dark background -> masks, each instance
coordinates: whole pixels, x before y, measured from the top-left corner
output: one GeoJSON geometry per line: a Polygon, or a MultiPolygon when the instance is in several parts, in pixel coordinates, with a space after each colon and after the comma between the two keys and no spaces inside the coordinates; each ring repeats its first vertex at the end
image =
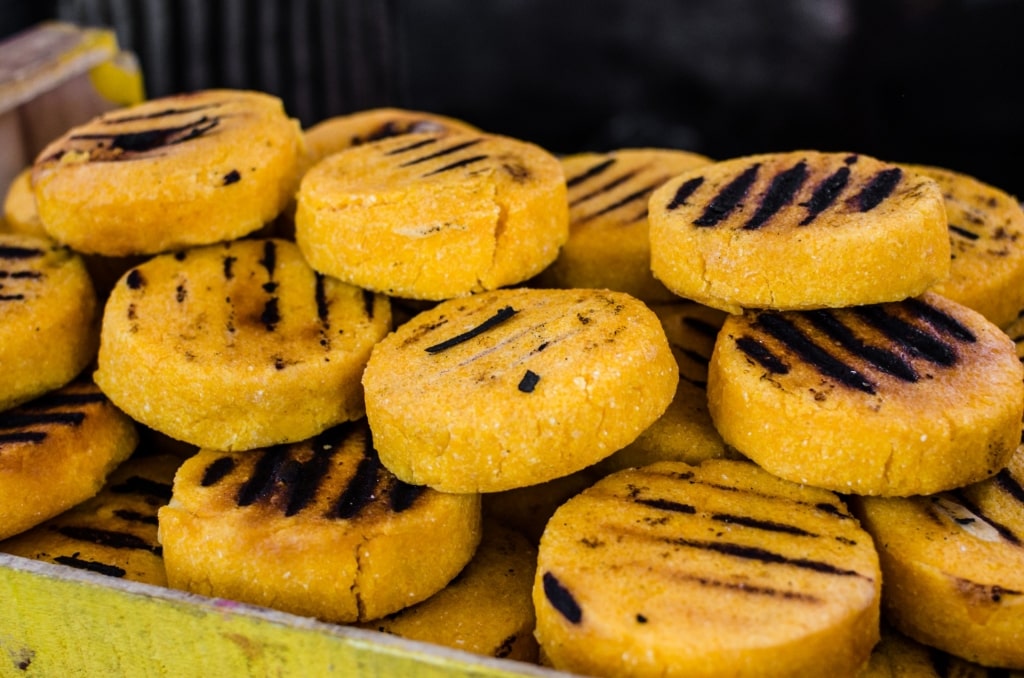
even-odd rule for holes
{"type": "Polygon", "coordinates": [[[281,95],[291,113],[308,125],[332,115],[373,106],[391,105],[450,114],[492,131],[530,140],[558,153],[640,146],[678,147],[721,158],[750,153],[801,148],[862,152],[888,160],[934,164],[966,172],[1024,198],[1024,130],[1020,108],[1024,68],[1024,2],[1011,0],[37,0],[0,0],[3,36],[46,18],[62,17],[88,24],[115,25],[122,45],[140,56],[149,96],[213,86],[250,87],[281,95]]]}

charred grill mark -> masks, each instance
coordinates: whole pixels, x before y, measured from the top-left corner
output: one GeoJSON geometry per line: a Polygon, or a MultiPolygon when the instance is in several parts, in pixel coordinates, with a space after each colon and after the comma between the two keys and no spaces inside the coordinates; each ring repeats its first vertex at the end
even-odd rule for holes
{"type": "Polygon", "coordinates": [[[804,558],[792,558],[779,553],[762,548],[726,542],[696,540],[683,538],[668,538],[663,540],[674,545],[709,551],[732,557],[764,563],[790,566],[836,576],[865,576],[855,570],[841,568],[827,562],[804,558]]]}
{"type": "Polygon", "coordinates": [[[270,280],[274,279],[276,264],[276,243],[270,240],[264,241],[263,256],[259,261],[260,265],[264,267],[270,280]]]}
{"type": "Polygon", "coordinates": [[[809,201],[801,205],[807,208],[808,214],[801,220],[800,225],[808,225],[819,215],[835,203],[849,182],[850,170],[848,166],[843,166],[824,180],[815,188],[809,201]]]}
{"type": "Polygon", "coordinates": [[[879,304],[855,308],[852,312],[870,325],[881,331],[884,335],[910,353],[935,364],[948,367],[956,363],[957,355],[953,348],[911,324],[888,313],[879,304]]]}
{"type": "Polygon", "coordinates": [[[37,431],[22,431],[3,434],[0,434],[0,447],[6,444],[29,443],[37,444],[43,442],[46,438],[48,433],[37,431]]]}
{"type": "Polygon", "coordinates": [[[183,282],[176,287],[175,294],[176,301],[179,303],[183,303],[187,297],[187,288],[183,282]]]}
{"type": "Polygon", "coordinates": [[[222,181],[222,186],[228,186],[235,183],[239,182],[241,178],[239,171],[233,169],[224,175],[222,181]]]}
{"type": "Polygon", "coordinates": [[[234,459],[229,456],[223,456],[216,459],[208,465],[204,471],[200,481],[200,486],[205,487],[209,487],[215,485],[232,473],[236,465],[234,459]]]}
{"type": "Polygon", "coordinates": [[[845,349],[857,356],[867,361],[876,368],[886,373],[908,382],[915,382],[920,378],[913,367],[898,354],[885,349],[867,344],[853,333],[851,329],[837,318],[834,314],[826,310],[814,310],[805,313],[812,324],[845,349]]]}
{"type": "Polygon", "coordinates": [[[286,502],[285,517],[293,516],[309,506],[316,497],[322,482],[327,476],[334,458],[343,443],[353,432],[353,422],[347,422],[328,429],[315,436],[311,442],[313,456],[298,467],[289,487],[290,493],[286,502]]]}
{"type": "Polygon", "coordinates": [[[571,188],[580,184],[592,178],[601,174],[614,165],[618,160],[614,158],[609,158],[598,163],[585,170],[581,173],[572,177],[566,179],[566,187],[571,188]]]}
{"type": "Polygon", "coordinates": [[[287,459],[287,449],[280,445],[263,450],[253,468],[251,475],[240,488],[236,500],[237,505],[241,507],[248,506],[260,501],[264,501],[272,495],[276,486],[280,469],[287,459]]]}
{"type": "Polygon", "coordinates": [[[684,326],[691,329],[700,334],[711,339],[717,338],[720,328],[699,318],[687,316],[682,316],[681,321],[684,326]]]}
{"type": "Polygon", "coordinates": [[[807,163],[802,160],[791,168],[773,177],[768,189],[762,198],[761,203],[755,212],[742,228],[749,230],[755,230],[760,228],[776,214],[793,201],[797,193],[806,181],[808,177],[807,163]]]}
{"type": "Polygon", "coordinates": [[[468,341],[486,332],[516,315],[519,311],[510,306],[505,306],[497,311],[496,313],[475,327],[469,330],[437,344],[424,348],[428,353],[435,354],[451,348],[455,346],[468,341]]]}
{"type": "Polygon", "coordinates": [[[21,301],[25,299],[25,295],[20,293],[14,294],[4,294],[0,295],[0,301],[21,301]]]}
{"type": "Polygon", "coordinates": [[[422,174],[421,177],[425,178],[433,176],[455,169],[468,166],[491,157],[484,154],[480,154],[461,159],[422,174]]]}
{"type": "Polygon", "coordinates": [[[631,180],[637,174],[636,170],[627,172],[616,177],[589,192],[585,194],[573,197],[569,203],[570,207],[575,207],[583,203],[609,192],[631,180]]]}
{"type": "Polygon", "coordinates": [[[122,568],[101,562],[82,559],[75,555],[68,556],[62,555],[54,558],[55,563],[95,573],[118,578],[122,578],[128,573],[122,568]]]}
{"type": "Polygon", "coordinates": [[[752,337],[748,336],[743,336],[735,339],[736,347],[771,373],[783,375],[789,373],[789,367],[784,361],[773,353],[764,345],[752,337]]]}
{"type": "Polygon", "coordinates": [[[1004,539],[1013,545],[1020,546],[1022,542],[1012,529],[1007,526],[984,514],[980,507],[968,498],[963,491],[958,489],[948,493],[958,505],[959,504],[972,514],[990,526],[1004,539]]]}
{"type": "Polygon", "coordinates": [[[696,514],[696,509],[691,505],[664,499],[639,499],[632,499],[636,503],[660,510],[668,511],[685,514],[696,514]]]}
{"type": "Polygon", "coordinates": [[[883,170],[875,174],[865,187],[851,199],[852,203],[859,212],[867,212],[875,208],[891,195],[901,181],[903,173],[899,167],[883,170]]]}
{"type": "Polygon", "coordinates": [[[932,327],[941,332],[952,336],[961,341],[972,343],[977,341],[976,336],[953,316],[918,298],[910,298],[903,301],[903,305],[913,314],[927,323],[932,327]]]}
{"type": "Polygon", "coordinates": [[[425,155],[408,160],[398,165],[399,167],[404,168],[420,164],[442,157],[447,156],[473,146],[482,142],[484,139],[477,138],[452,145],[425,155]]]}
{"type": "Polygon", "coordinates": [[[756,163],[740,174],[724,187],[711,201],[705,209],[702,215],[692,223],[697,226],[706,227],[715,226],[730,215],[740,204],[746,196],[756,179],[760,168],[760,163],[756,163]]]}
{"type": "Polygon", "coordinates": [[[172,494],[172,487],[170,484],[153,480],[139,476],[132,476],[122,482],[111,486],[109,489],[112,493],[123,495],[129,494],[133,495],[150,497],[156,499],[165,503],[170,501],[172,494]]]}
{"type": "Polygon", "coordinates": [[[550,572],[545,572],[542,578],[543,589],[545,596],[554,608],[568,621],[573,624],[580,624],[582,620],[582,609],[569,590],[550,572]]]}
{"type": "Polygon", "coordinates": [[[714,521],[743,526],[766,531],[775,532],[796,536],[818,537],[819,535],[812,533],[797,526],[771,521],[757,519],[752,517],[721,513],[714,513],[711,517],[714,521]]]}
{"type": "MultiPolygon", "coordinates": [[[[652,191],[658,187],[661,181],[645,186],[628,194],[620,199],[577,221],[579,223],[608,214],[638,201],[644,201],[648,198],[652,191]]],[[[624,220],[624,223],[630,223],[636,219],[624,220]]]]}
{"type": "Polygon", "coordinates": [[[100,546],[116,549],[128,549],[148,551],[157,555],[160,555],[160,547],[152,545],[145,540],[135,535],[129,533],[82,526],[59,526],[56,531],[67,538],[100,546]]]}
{"type": "Polygon", "coordinates": [[[325,329],[329,327],[328,317],[329,315],[329,308],[326,293],[325,283],[326,279],[324,274],[316,272],[315,279],[314,296],[318,319],[325,329]]]}
{"type": "Polygon", "coordinates": [[[72,406],[81,406],[107,402],[106,396],[101,392],[94,391],[81,393],[53,393],[45,395],[21,406],[21,410],[41,410],[72,406]]]}
{"type": "Polygon", "coordinates": [[[26,413],[15,411],[0,413],[0,430],[6,430],[36,426],[57,425],[78,426],[86,419],[86,414],[82,412],[68,412],[26,413]]]}
{"type": "Polygon", "coordinates": [[[234,275],[233,267],[237,260],[235,256],[228,255],[223,258],[223,273],[225,280],[229,280],[233,279],[234,275]]]}
{"type": "Polygon", "coordinates": [[[0,259],[7,260],[22,260],[41,257],[44,255],[44,251],[37,248],[30,248],[14,246],[0,246],[0,259]]]}
{"type": "Polygon", "coordinates": [[[415,502],[424,492],[426,487],[413,485],[397,480],[391,489],[390,496],[390,508],[393,513],[401,513],[410,508],[415,502]]]}
{"type": "Polygon", "coordinates": [[[682,183],[666,206],[667,211],[672,211],[683,205],[687,204],[687,201],[692,195],[705,181],[705,177],[699,176],[690,179],[682,183]]]}
{"type": "Polygon", "coordinates": [[[141,289],[145,284],[145,279],[141,272],[137,269],[131,269],[126,276],[125,280],[128,288],[135,290],[141,289]]]}
{"type": "Polygon", "coordinates": [[[364,311],[368,319],[372,320],[374,316],[374,312],[376,296],[375,293],[369,290],[363,290],[362,295],[364,311]]]}
{"type": "Polygon", "coordinates": [[[158,526],[158,519],[156,515],[148,515],[135,511],[124,509],[117,509],[112,512],[116,517],[127,522],[135,523],[152,526],[158,526]]]}
{"type": "Polygon", "coordinates": [[[673,573],[672,578],[694,583],[707,587],[736,591],[744,593],[798,601],[810,603],[821,603],[820,598],[811,594],[795,591],[789,591],[763,586],[755,585],[745,582],[730,582],[698,575],[679,573],[673,573]]]}
{"type": "Polygon", "coordinates": [[[795,325],[780,315],[772,313],[761,313],[754,322],[757,327],[784,344],[787,348],[826,377],[832,378],[844,385],[869,394],[875,394],[875,385],[857,370],[831,354],[825,349],[815,343],[795,325]]]}
{"type": "Polygon", "coordinates": [[[203,136],[218,127],[221,121],[219,117],[210,117],[205,115],[182,125],[144,130],[135,132],[79,134],[71,136],[69,140],[109,142],[111,149],[139,153],[150,151],[163,147],[183,143],[203,136]]]}
{"type": "Polygon", "coordinates": [[[260,316],[260,321],[268,331],[273,332],[281,319],[278,305],[279,301],[277,296],[272,296],[265,302],[263,310],[260,316]]]}
{"type": "Polygon", "coordinates": [[[1020,504],[1024,504],[1024,488],[1013,476],[1008,469],[1005,468],[995,475],[994,481],[997,487],[1008,494],[1020,504]]]}
{"type": "Polygon", "coordinates": [[[278,297],[273,295],[277,288],[274,280],[276,265],[276,243],[270,240],[264,241],[263,255],[258,263],[267,271],[268,281],[262,288],[270,294],[265,303],[259,319],[267,331],[272,332],[276,330],[276,326],[281,320],[278,297]]]}
{"type": "Polygon", "coordinates": [[[194,113],[219,107],[222,103],[217,102],[189,107],[169,108],[151,113],[131,115],[115,116],[103,116],[100,121],[105,124],[121,124],[121,123],[155,119],[165,117],[194,113]]]}
{"type": "Polygon", "coordinates": [[[361,511],[375,499],[381,465],[376,451],[373,446],[369,433],[367,433],[364,444],[364,455],[358,465],[355,473],[329,513],[329,517],[344,520],[355,518],[361,511]]]}
{"type": "Polygon", "coordinates": [[[540,380],[540,376],[531,370],[527,370],[518,384],[518,390],[524,393],[532,393],[540,380]]]}
{"type": "Polygon", "coordinates": [[[12,272],[6,271],[0,271],[0,280],[5,279],[31,279],[36,280],[41,279],[44,277],[42,272],[36,271],[16,271],[12,272]]]}
{"type": "Polygon", "coordinates": [[[956,225],[952,224],[948,224],[948,229],[951,233],[971,241],[979,240],[980,235],[956,225]]]}
{"type": "Polygon", "coordinates": [[[404,146],[398,147],[385,152],[384,155],[389,156],[399,155],[403,153],[418,149],[439,142],[441,138],[435,137],[415,141],[404,146]]]}

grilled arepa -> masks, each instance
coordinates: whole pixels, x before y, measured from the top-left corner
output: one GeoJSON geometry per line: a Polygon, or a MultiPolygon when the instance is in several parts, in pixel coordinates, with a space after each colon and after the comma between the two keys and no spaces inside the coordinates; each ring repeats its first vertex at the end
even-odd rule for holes
{"type": "Polygon", "coordinates": [[[1024,670],[1024,528],[1024,450],[1018,450],[1005,469],[989,479],[960,489],[933,495],[903,498],[856,497],[851,506],[877,544],[884,580],[883,603],[887,619],[899,630],[922,643],[987,666],[1024,670]]]}
{"type": "Polygon", "coordinates": [[[709,411],[724,441],[771,472],[787,479],[849,493],[890,496],[933,493],[982,480],[1003,468],[1019,443],[1024,402],[1024,371],[1009,338],[980,314],[932,292],[905,301],[843,309],[787,312],[751,311],[726,319],[708,368],[709,411]]]}
{"type": "Polygon", "coordinates": [[[155,99],[104,114],[70,130],[43,149],[35,161],[32,178],[39,214],[45,230],[60,242],[82,252],[116,256],[157,253],[236,238],[253,233],[277,216],[292,198],[299,180],[299,161],[304,151],[302,133],[296,120],[287,117],[280,99],[263,93],[234,90],[209,90],[155,99]]]}
{"type": "Polygon", "coordinates": [[[516,284],[535,275],[552,262],[568,236],[568,209],[564,174],[558,159],[537,146],[506,137],[476,133],[415,133],[368,142],[325,158],[305,174],[298,195],[295,240],[314,269],[362,287],[400,297],[440,300],[516,284]]]}
{"type": "Polygon", "coordinates": [[[668,301],[677,297],[651,274],[648,214],[648,201],[651,193],[671,178],[683,172],[711,162],[708,157],[680,150],[649,148],[615,150],[608,153],[581,153],[562,158],[568,191],[570,227],[568,241],[563,245],[555,262],[541,273],[533,285],[549,287],[610,289],[625,292],[645,302],[668,301]]]}
{"type": "Polygon", "coordinates": [[[0,551],[20,556],[54,563],[118,578],[163,586],[167,583],[158,536],[157,510],[170,499],[174,474],[181,460],[178,456],[140,454],[140,450],[112,472],[102,490],[94,497],[27,531],[0,543],[0,551]]]}
{"type": "Polygon", "coordinates": [[[493,492],[531,485],[573,473],[600,460],[627,445],[663,413],[671,401],[678,381],[678,369],[657,316],[640,301],[623,293],[601,290],[547,290],[520,288],[493,291],[443,302],[406,322],[375,347],[363,375],[366,411],[383,464],[401,479],[449,492],[493,492]]]}
{"type": "Polygon", "coordinates": [[[426,599],[446,586],[472,558],[481,536],[480,495],[445,494],[401,482],[381,466],[365,421],[344,423],[304,442],[238,453],[202,450],[183,464],[175,477],[172,501],[159,511],[160,536],[170,586],[204,595],[227,598],[339,623],[377,619],[426,599]]]}
{"type": "Polygon", "coordinates": [[[952,257],[949,277],[932,285],[931,290],[980,312],[996,325],[1005,328],[1015,320],[1019,310],[1024,308],[1024,210],[1016,199],[1003,191],[964,174],[938,167],[907,165],[906,170],[934,179],[941,188],[945,202],[952,257]]]}
{"type": "Polygon", "coordinates": [[[96,495],[112,471],[132,453],[138,441],[136,425],[114,406],[90,380],[76,380],[63,387],[0,414],[0,509],[0,539],[18,534],[47,520],[96,495]]]}
{"type": "Polygon", "coordinates": [[[303,440],[335,424],[363,416],[361,374],[372,347],[391,327],[388,298],[370,293],[312,271],[292,242],[275,239],[246,239],[154,257],[126,273],[112,291],[104,311],[96,381],[108,396],[134,419],[173,438],[201,447],[235,450],[303,440]]]}
{"type": "Polygon", "coordinates": [[[735,313],[745,308],[798,309],[851,306],[898,300],[919,294],[950,273],[950,243],[942,194],[936,181],[864,155],[798,151],[736,158],[693,169],[673,179],[651,194],[649,211],[652,271],[669,289],[681,296],[735,313]]]}
{"type": "Polygon", "coordinates": [[[538,638],[543,656],[557,669],[595,676],[683,676],[690,678],[729,676],[856,676],[879,636],[880,577],[877,554],[871,540],[833,492],[780,480],[747,461],[709,460],[696,467],[673,461],[614,473],[565,503],[552,517],[541,539],[534,590],[538,638]]]}
{"type": "Polygon", "coordinates": [[[606,472],[634,466],[644,466],[657,461],[682,461],[693,464],[699,463],[705,459],[725,456],[727,452],[724,442],[714,426],[707,405],[707,369],[718,333],[726,316],[719,310],[681,299],[668,303],[649,304],[661,322],[678,365],[680,378],[674,398],[664,413],[633,442],[599,463],[606,472]]]}
{"type": "Polygon", "coordinates": [[[48,236],[40,220],[31,183],[32,166],[19,172],[9,186],[5,195],[3,206],[3,225],[8,232],[19,233],[44,237],[48,236]]]}
{"type": "Polygon", "coordinates": [[[81,257],[68,249],[57,245],[49,238],[20,234],[0,234],[0,369],[0,412],[67,384],[95,358],[99,334],[96,292],[81,257]]]}
{"type": "Polygon", "coordinates": [[[441,645],[482,655],[531,662],[537,662],[537,643],[533,636],[535,618],[531,594],[536,564],[536,549],[523,535],[485,520],[482,539],[472,560],[443,590],[420,603],[378,620],[364,623],[363,627],[407,638],[441,645]]]}

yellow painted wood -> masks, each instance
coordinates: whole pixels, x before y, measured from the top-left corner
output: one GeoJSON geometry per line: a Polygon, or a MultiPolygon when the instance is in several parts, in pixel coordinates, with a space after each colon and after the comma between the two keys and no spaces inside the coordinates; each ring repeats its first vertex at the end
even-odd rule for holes
{"type": "Polygon", "coordinates": [[[0,676],[47,677],[172,677],[229,678],[236,676],[312,677],[333,675],[357,678],[407,677],[412,678],[509,678],[514,677],[563,678],[567,675],[523,663],[481,657],[360,629],[321,623],[310,619],[217,599],[210,599],[0,553],[0,676]]]}

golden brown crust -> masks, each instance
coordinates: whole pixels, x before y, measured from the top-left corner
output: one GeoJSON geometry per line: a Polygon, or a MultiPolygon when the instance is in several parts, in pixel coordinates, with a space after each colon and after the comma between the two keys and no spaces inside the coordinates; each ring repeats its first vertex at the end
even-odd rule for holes
{"type": "Polygon", "coordinates": [[[935,181],[864,155],[799,151],[741,157],[691,170],[666,183],[650,197],[651,268],[655,276],[678,295],[735,313],[745,308],[799,309],[840,307],[897,300],[920,293],[949,273],[949,241],[942,195],[935,181]]]}

